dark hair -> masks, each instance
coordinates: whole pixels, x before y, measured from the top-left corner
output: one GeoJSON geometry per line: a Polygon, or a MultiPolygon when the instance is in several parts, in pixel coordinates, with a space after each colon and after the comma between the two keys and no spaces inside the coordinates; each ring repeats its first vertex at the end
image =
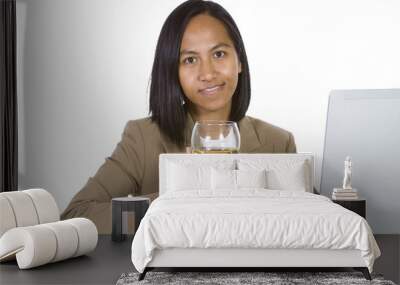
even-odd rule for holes
{"type": "Polygon", "coordinates": [[[241,62],[241,72],[239,75],[237,87],[232,98],[232,105],[229,120],[237,122],[244,117],[248,108],[250,101],[250,76],[247,58],[243,41],[239,31],[233,19],[227,11],[220,5],[211,1],[195,0],[190,0],[183,3],[173,10],[164,23],[158,39],[151,76],[149,113],[151,113],[151,119],[158,124],[159,128],[170,140],[179,146],[183,146],[185,142],[184,129],[186,124],[187,108],[188,104],[182,105],[182,100],[186,99],[179,81],[179,64],[180,48],[183,34],[189,21],[195,16],[201,14],[207,14],[221,21],[224,25],[228,33],[232,40],[240,62],[241,62]]]}

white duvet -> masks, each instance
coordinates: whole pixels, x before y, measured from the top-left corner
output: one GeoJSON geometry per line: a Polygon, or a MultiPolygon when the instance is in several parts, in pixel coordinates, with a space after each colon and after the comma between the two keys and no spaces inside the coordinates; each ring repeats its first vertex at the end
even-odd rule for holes
{"type": "Polygon", "coordinates": [[[204,192],[200,194],[196,191],[184,191],[167,193],[154,200],[140,224],[132,243],[132,261],[136,269],[141,273],[152,258],[155,249],[176,248],[276,248],[329,249],[359,249],[367,267],[372,272],[374,260],[380,256],[380,252],[369,226],[365,219],[354,213],[334,203],[324,196],[305,192],[251,189],[237,191],[229,192],[208,193],[204,192]]]}

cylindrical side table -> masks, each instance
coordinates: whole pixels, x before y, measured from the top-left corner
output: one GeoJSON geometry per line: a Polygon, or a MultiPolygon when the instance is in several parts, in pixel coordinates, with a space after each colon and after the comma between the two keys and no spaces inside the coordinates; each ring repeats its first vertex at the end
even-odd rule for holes
{"type": "Polygon", "coordinates": [[[136,230],[139,225],[147,210],[150,204],[150,199],[145,197],[131,197],[120,197],[112,199],[112,241],[121,241],[125,240],[126,236],[123,232],[123,216],[129,212],[133,212],[135,216],[135,222],[136,230]]]}

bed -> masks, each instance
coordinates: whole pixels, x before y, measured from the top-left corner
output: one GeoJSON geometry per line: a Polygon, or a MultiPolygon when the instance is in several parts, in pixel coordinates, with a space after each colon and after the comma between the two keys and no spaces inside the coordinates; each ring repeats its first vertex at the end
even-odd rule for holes
{"type": "Polygon", "coordinates": [[[159,197],[154,200],[139,226],[132,243],[132,262],[140,274],[139,280],[143,279],[148,271],[155,268],[210,267],[236,268],[242,271],[246,268],[295,267],[351,267],[363,272],[365,278],[370,280],[374,261],[381,254],[369,226],[365,219],[333,202],[327,197],[313,193],[314,169],[314,160],[312,154],[161,154],[159,160],[159,197]]]}

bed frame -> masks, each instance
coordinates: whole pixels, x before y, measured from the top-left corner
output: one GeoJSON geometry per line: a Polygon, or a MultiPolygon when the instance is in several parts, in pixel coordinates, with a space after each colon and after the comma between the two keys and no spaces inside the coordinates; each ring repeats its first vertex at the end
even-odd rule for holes
{"type": "MultiPolygon", "coordinates": [[[[153,258],[144,270],[139,276],[139,280],[143,280],[147,272],[155,269],[170,268],[198,269],[200,268],[210,270],[224,268],[230,271],[265,271],[265,269],[284,268],[288,270],[298,268],[320,269],[339,268],[352,268],[363,273],[364,277],[368,280],[372,279],[359,250],[304,249],[265,249],[243,248],[209,248],[205,249],[191,248],[170,248],[168,249],[159,249],[155,250],[153,258]]],[[[301,154],[230,154],[217,156],[204,154],[194,157],[190,155],[190,160],[206,160],[211,161],[220,157],[227,159],[250,158],[265,158],[269,157],[287,159],[303,159],[308,161],[311,170],[310,173],[309,181],[314,181],[314,164],[313,155],[308,153],[301,154]]],[[[160,185],[160,195],[166,191],[164,187],[166,179],[166,168],[168,160],[180,160],[189,158],[189,154],[161,154],[159,161],[160,185]]],[[[313,192],[312,182],[308,191],[313,192]]]]}
{"type": "Polygon", "coordinates": [[[235,271],[252,271],[256,268],[260,271],[273,268],[284,268],[290,271],[290,268],[308,268],[313,269],[345,267],[349,267],[362,272],[367,281],[372,279],[359,250],[338,250],[316,249],[240,249],[236,248],[218,249],[213,248],[209,249],[177,248],[170,249],[156,250],[152,260],[145,269],[139,276],[139,280],[143,280],[147,272],[159,268],[178,268],[193,269],[204,268],[212,270],[214,268],[229,268],[235,271]]]}

